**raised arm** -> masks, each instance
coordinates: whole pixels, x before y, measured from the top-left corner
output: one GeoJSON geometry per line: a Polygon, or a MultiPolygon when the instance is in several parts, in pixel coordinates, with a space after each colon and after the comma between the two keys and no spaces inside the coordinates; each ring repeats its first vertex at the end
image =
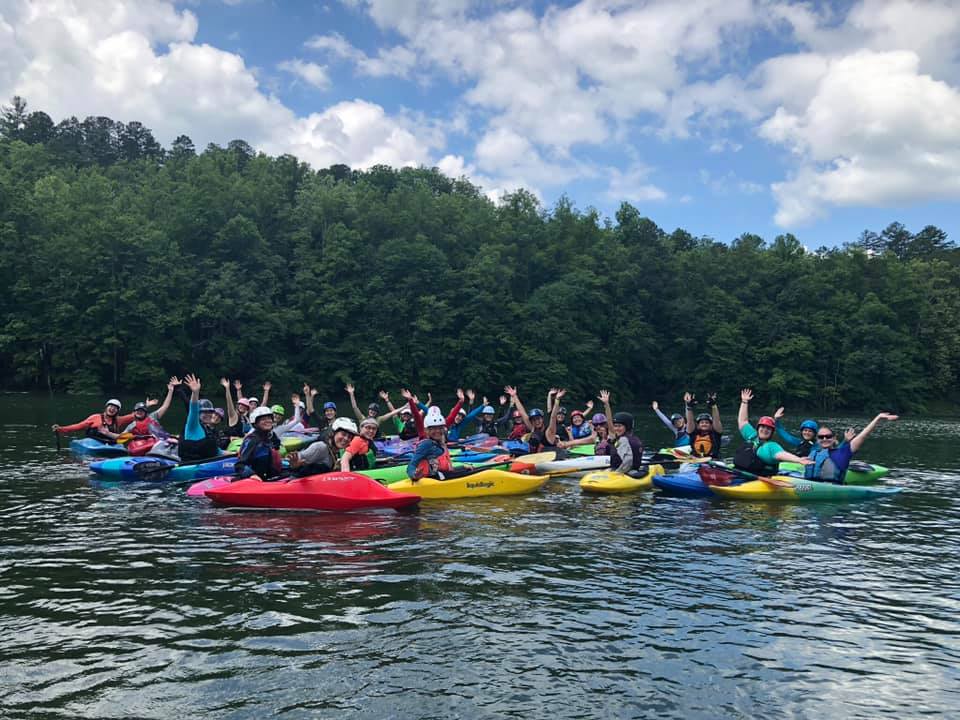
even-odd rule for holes
{"type": "Polygon", "coordinates": [[[566,394],[566,389],[557,389],[553,406],[550,412],[549,422],[546,430],[545,437],[548,443],[555,445],[557,441],[556,433],[558,412],[561,405],[560,401],[566,394]]]}
{"type": "Polygon", "coordinates": [[[304,383],[303,388],[304,397],[306,408],[306,414],[308,418],[313,416],[315,409],[314,402],[314,398],[317,393],[315,389],[311,388],[308,383],[304,383]]]}
{"type": "Polygon", "coordinates": [[[505,386],[504,391],[510,397],[513,404],[520,413],[521,418],[525,426],[528,430],[532,431],[533,427],[528,415],[515,387],[511,386],[505,386]]]}
{"type": "Polygon", "coordinates": [[[550,415],[553,405],[553,397],[557,390],[556,388],[551,388],[548,392],[546,398],[546,404],[545,411],[550,415]]]}
{"type": "Polygon", "coordinates": [[[408,405],[411,410],[418,438],[422,438],[426,437],[424,425],[423,415],[420,409],[418,399],[409,390],[405,388],[401,390],[401,395],[408,401],[408,405]]]}
{"type": "Polygon", "coordinates": [[[853,453],[857,452],[865,440],[875,428],[880,420],[896,421],[899,416],[888,413],[880,413],[858,434],[850,440],[851,449],[853,453]]]}
{"type": "Polygon", "coordinates": [[[173,375],[169,380],[167,386],[167,393],[163,402],[156,412],[156,417],[158,420],[162,418],[169,409],[170,407],[175,389],[181,382],[179,378],[173,375]]]}
{"type": "Polygon", "coordinates": [[[745,426],[749,424],[749,402],[752,400],[753,396],[752,390],[748,388],[741,389],[741,401],[738,413],[738,427],[741,431],[745,426]]]}
{"type": "Polygon", "coordinates": [[[717,403],[715,391],[714,393],[708,393],[706,402],[710,409],[714,428],[716,432],[722,434],[723,430],[722,422],[721,422],[719,409],[717,403]]]}
{"type": "Polygon", "coordinates": [[[457,414],[463,405],[465,397],[464,392],[460,387],[456,390],[458,401],[451,410],[445,419],[445,423],[448,428],[452,427],[455,422],[457,414]]]}
{"type": "Polygon", "coordinates": [[[229,426],[235,425],[239,419],[232,397],[230,381],[226,378],[221,377],[220,382],[221,386],[225,388],[225,394],[227,417],[227,421],[229,426]]]}
{"type": "Polygon", "coordinates": [[[273,384],[269,381],[265,381],[262,386],[263,392],[263,396],[260,404],[265,407],[269,407],[269,395],[273,384]]]}
{"type": "Polygon", "coordinates": [[[392,402],[389,392],[383,390],[378,394],[385,403],[389,410],[394,411],[395,407],[392,402]]]}
{"type": "Polygon", "coordinates": [[[785,413],[785,407],[778,407],[773,416],[776,423],[776,431],[780,438],[784,440],[787,443],[795,447],[799,445],[802,441],[802,438],[796,436],[789,432],[782,423],[781,420],[785,413]]]}
{"type": "Polygon", "coordinates": [[[366,418],[366,414],[361,412],[356,400],[355,393],[355,388],[353,384],[349,383],[345,386],[345,389],[348,394],[352,408],[359,423],[361,422],[366,418]]]}
{"type": "Polygon", "coordinates": [[[600,399],[604,406],[604,410],[606,417],[606,422],[608,431],[608,435],[611,439],[614,435],[613,420],[613,412],[610,403],[610,393],[606,390],[601,390],[598,395],[598,399],[600,399]]]}
{"type": "Polygon", "coordinates": [[[512,416],[513,402],[508,402],[507,395],[501,395],[499,399],[499,403],[501,407],[505,407],[504,414],[494,422],[498,427],[509,422],[512,416]]]}
{"type": "Polygon", "coordinates": [[[673,423],[659,408],[658,402],[655,399],[651,404],[651,406],[657,416],[666,427],[676,436],[676,429],[673,424],[673,423]]]}
{"type": "Polygon", "coordinates": [[[684,403],[686,423],[687,429],[689,433],[693,433],[696,426],[694,415],[694,405],[695,397],[689,392],[685,392],[683,397],[684,403]]]}

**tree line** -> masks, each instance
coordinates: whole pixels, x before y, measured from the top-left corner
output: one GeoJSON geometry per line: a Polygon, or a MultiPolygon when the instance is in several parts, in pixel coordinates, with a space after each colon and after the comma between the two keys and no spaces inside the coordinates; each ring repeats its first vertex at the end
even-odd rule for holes
{"type": "Polygon", "coordinates": [[[717,391],[734,402],[739,387],[752,386],[763,401],[826,410],[922,409],[930,401],[955,401],[960,357],[960,252],[942,230],[929,225],[914,234],[897,222],[878,232],[866,231],[843,248],[809,250],[791,233],[767,241],[748,232],[726,244],[679,229],[667,232],[626,202],[610,220],[563,197],[550,209],[521,189],[495,205],[467,180],[448,178],[435,169],[376,166],[360,172],[341,165],[315,170],[292,156],[267,157],[240,140],[198,151],[186,135],[164,149],[143,124],[93,117],[54,122],[16,97],[0,114],[0,268],[4,289],[0,303],[0,386],[75,392],[155,389],[171,374],[186,370],[299,387],[305,379],[329,394],[351,381],[366,393],[407,384],[419,389],[483,388],[488,394],[509,381],[531,396],[557,385],[585,394],[609,386],[619,402],[672,401],[685,389],[717,391]]]}

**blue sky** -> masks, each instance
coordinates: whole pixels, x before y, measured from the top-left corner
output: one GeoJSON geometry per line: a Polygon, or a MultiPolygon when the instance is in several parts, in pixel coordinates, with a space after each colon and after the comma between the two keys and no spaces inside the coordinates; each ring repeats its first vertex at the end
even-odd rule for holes
{"type": "Polygon", "coordinates": [[[564,193],[581,209],[592,205],[609,217],[627,199],[668,231],[676,227],[725,241],[749,231],[771,239],[781,232],[794,232],[809,248],[852,241],[866,228],[878,230],[897,220],[915,231],[934,223],[955,238],[960,232],[960,71],[960,15],[953,0],[861,0],[834,4],[768,0],[584,0],[550,3],[525,0],[330,0],[292,3],[263,0],[197,0],[181,3],[152,0],[0,0],[0,93],[20,94],[55,117],[95,114],[145,122],[164,144],[185,132],[200,146],[241,137],[268,153],[290,152],[318,167],[339,162],[362,168],[375,163],[436,165],[449,174],[466,174],[493,198],[520,186],[533,190],[548,208],[564,193]]]}

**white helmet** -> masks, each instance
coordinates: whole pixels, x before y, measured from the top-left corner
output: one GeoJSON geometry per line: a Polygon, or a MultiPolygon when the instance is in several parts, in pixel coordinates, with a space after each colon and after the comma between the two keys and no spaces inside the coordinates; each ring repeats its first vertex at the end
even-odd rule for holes
{"type": "Polygon", "coordinates": [[[358,435],[358,429],[356,424],[352,419],[345,417],[339,417],[334,420],[331,427],[334,433],[340,430],[346,431],[354,435],[358,435]]]}
{"type": "Polygon", "coordinates": [[[119,411],[122,407],[120,400],[113,398],[108,400],[106,404],[107,406],[112,405],[114,405],[119,411]]]}
{"type": "Polygon", "coordinates": [[[259,419],[263,417],[273,417],[273,413],[271,409],[267,407],[259,407],[252,411],[249,417],[251,424],[256,424],[259,419]]]}
{"type": "Polygon", "coordinates": [[[446,427],[446,422],[438,406],[431,406],[428,410],[424,421],[424,425],[426,428],[435,427],[446,427]]]}
{"type": "Polygon", "coordinates": [[[492,415],[495,414],[495,410],[493,406],[489,405],[485,405],[482,410],[481,414],[485,414],[484,415],[488,414],[492,415]]]}

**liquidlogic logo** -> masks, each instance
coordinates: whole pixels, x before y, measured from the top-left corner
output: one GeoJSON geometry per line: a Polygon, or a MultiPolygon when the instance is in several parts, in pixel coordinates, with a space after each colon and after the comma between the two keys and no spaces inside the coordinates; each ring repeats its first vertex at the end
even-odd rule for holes
{"type": "Polygon", "coordinates": [[[466,489],[478,489],[493,488],[495,484],[491,481],[487,481],[483,482],[466,482],[466,489]]]}

